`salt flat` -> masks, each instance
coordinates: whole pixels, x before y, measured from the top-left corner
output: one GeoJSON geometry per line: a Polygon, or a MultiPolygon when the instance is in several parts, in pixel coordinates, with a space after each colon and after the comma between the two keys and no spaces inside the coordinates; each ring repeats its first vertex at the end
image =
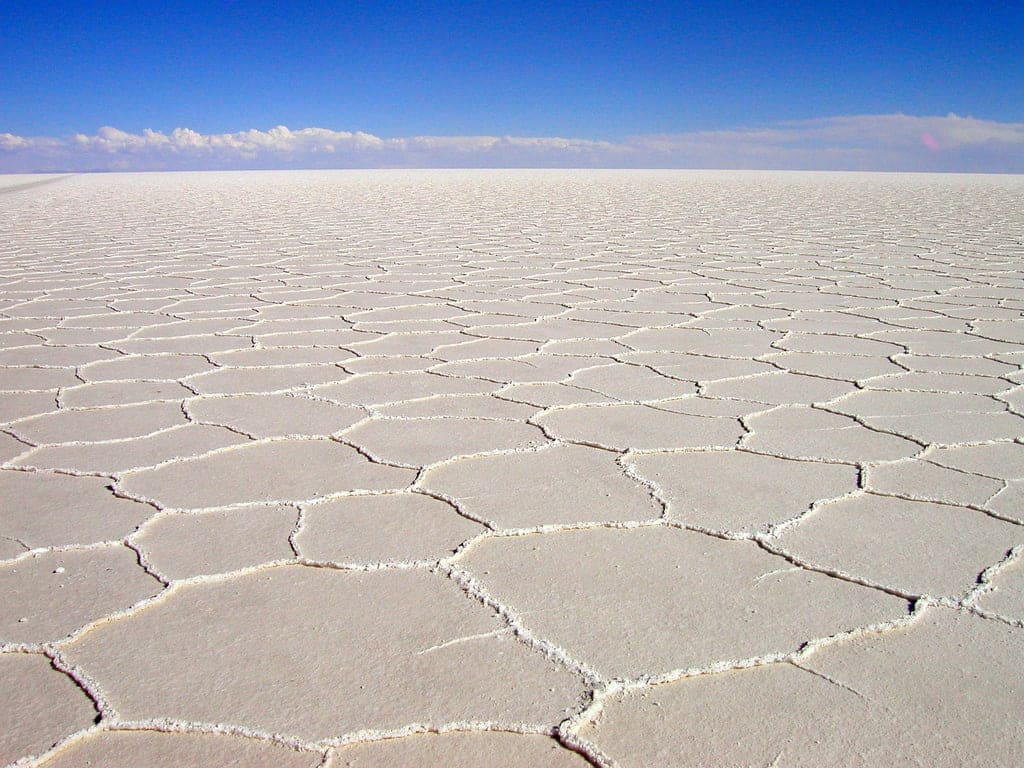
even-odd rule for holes
{"type": "Polygon", "coordinates": [[[593,171],[362,171],[73,176],[0,195],[0,607],[0,764],[59,766],[900,766],[1016,766],[1024,762],[1024,279],[1024,177],[593,171]]]}

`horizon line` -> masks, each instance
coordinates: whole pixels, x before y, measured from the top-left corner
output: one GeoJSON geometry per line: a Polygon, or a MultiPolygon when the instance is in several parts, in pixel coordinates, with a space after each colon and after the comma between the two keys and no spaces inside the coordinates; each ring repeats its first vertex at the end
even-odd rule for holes
{"type": "Polygon", "coordinates": [[[635,134],[618,141],[557,137],[464,135],[383,138],[364,132],[312,127],[293,130],[281,124],[270,129],[204,134],[182,126],[166,133],[148,128],[134,134],[108,125],[91,134],[77,133],[68,138],[30,137],[0,132],[0,173],[23,173],[209,170],[499,168],[756,170],[977,173],[1024,174],[1024,123],[993,121],[955,115],[919,116],[896,114],[852,115],[776,122],[763,126],[675,133],[635,134]]]}

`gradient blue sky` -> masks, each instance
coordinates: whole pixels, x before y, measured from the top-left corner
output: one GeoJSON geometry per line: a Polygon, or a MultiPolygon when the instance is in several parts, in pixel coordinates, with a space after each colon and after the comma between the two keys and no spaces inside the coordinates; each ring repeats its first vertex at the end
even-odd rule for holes
{"type": "Polygon", "coordinates": [[[111,126],[134,135],[148,129],[166,133],[183,126],[204,135],[287,126],[366,132],[380,138],[431,136],[554,136],[621,142],[638,135],[709,132],[839,116],[887,115],[942,116],[952,113],[1002,125],[1024,123],[1024,2],[682,2],[668,3],[308,2],[49,3],[8,0],[0,5],[0,135],[65,138],[111,126]]]}

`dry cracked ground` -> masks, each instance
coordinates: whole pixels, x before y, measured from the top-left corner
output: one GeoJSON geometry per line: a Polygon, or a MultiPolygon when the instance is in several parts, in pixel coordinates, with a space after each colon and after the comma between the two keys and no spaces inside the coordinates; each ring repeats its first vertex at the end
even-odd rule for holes
{"type": "Polygon", "coordinates": [[[106,175],[3,180],[0,223],[0,763],[21,766],[566,766],[1020,766],[1024,756],[1024,247],[1024,177],[484,171],[106,175]]]}

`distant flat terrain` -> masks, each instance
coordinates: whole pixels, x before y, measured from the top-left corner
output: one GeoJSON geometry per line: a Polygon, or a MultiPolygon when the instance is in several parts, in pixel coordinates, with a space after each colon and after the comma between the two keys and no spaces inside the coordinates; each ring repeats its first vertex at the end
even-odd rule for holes
{"type": "Polygon", "coordinates": [[[8,193],[48,184],[70,177],[68,174],[2,174],[0,177],[0,194],[8,193]]]}
{"type": "Polygon", "coordinates": [[[337,171],[73,176],[39,186],[40,177],[0,178],[0,357],[0,764],[59,766],[624,766],[1020,766],[1024,757],[1024,237],[1024,176],[628,171],[337,171]]]}

